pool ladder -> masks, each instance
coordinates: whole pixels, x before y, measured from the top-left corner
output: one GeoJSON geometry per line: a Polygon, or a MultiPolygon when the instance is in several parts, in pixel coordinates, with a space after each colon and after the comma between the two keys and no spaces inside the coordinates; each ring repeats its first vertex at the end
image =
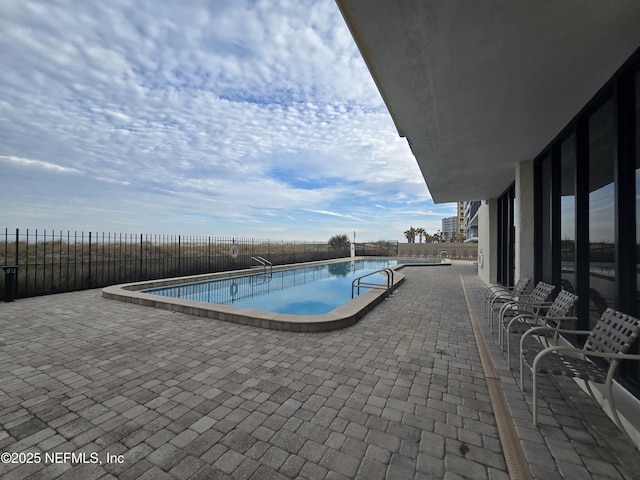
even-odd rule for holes
{"type": "Polygon", "coordinates": [[[262,268],[265,275],[267,273],[271,274],[272,272],[272,268],[273,266],[271,262],[260,256],[252,256],[251,259],[252,265],[251,263],[250,268],[262,268]],[[258,264],[256,265],[253,264],[254,260],[258,264]],[[267,271],[268,268],[268,272],[267,271]]]}
{"type": "Polygon", "coordinates": [[[382,289],[386,290],[388,296],[392,294],[393,287],[394,283],[394,271],[390,268],[385,268],[361,276],[356,278],[352,282],[351,293],[353,298],[355,297],[355,293],[356,289],[359,296],[361,287],[378,289],[382,289]],[[376,274],[380,274],[382,273],[386,274],[387,278],[386,285],[379,283],[367,283],[362,281],[363,279],[376,274]]]}

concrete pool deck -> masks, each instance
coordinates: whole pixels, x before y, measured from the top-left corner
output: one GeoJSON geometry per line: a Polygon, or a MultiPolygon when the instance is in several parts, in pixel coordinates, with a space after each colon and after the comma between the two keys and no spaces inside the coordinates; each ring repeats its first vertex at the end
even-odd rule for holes
{"type": "Polygon", "coordinates": [[[531,426],[531,393],[521,394],[514,372],[507,371],[505,358],[481,317],[483,286],[471,262],[455,262],[451,268],[403,268],[404,284],[352,326],[331,332],[301,333],[264,329],[105,299],[95,290],[18,300],[0,305],[0,452],[41,453],[40,463],[0,463],[1,479],[178,479],[237,478],[266,479],[411,479],[432,478],[509,479],[490,396],[467,305],[478,318],[494,363],[533,479],[575,478],[631,479],[640,477],[640,453],[620,434],[610,420],[573,382],[544,382],[540,429],[531,426]],[[86,454],[87,463],[73,463],[61,454],[86,454]]]}

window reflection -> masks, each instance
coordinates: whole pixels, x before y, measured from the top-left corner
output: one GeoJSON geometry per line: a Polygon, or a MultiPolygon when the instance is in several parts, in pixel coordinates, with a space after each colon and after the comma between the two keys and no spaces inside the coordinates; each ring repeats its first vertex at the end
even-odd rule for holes
{"type": "Polygon", "coordinates": [[[573,134],[561,144],[561,150],[561,256],[561,270],[562,288],[571,292],[575,293],[575,219],[575,180],[576,158],[576,143],[575,134],[573,134]]]}
{"type": "MultiPolygon", "coordinates": [[[[611,91],[611,98],[594,106],[591,102],[560,138],[547,147],[546,152],[552,151],[553,162],[549,162],[548,152],[540,156],[537,165],[538,192],[542,196],[536,200],[539,234],[536,254],[544,257],[536,264],[545,280],[553,277],[548,271],[556,272],[556,255],[560,256],[561,287],[580,294],[579,304],[576,312],[581,316],[577,328],[591,330],[607,306],[640,316],[640,60],[617,80],[617,88],[603,89],[602,96],[611,91]],[[635,193],[625,180],[635,180],[635,193]],[[633,152],[636,158],[629,162],[627,152],[633,152]],[[559,214],[558,224],[547,217],[552,217],[559,214]],[[616,178],[624,179],[624,183],[618,184],[616,178]],[[633,90],[628,87],[631,75],[633,90]],[[558,178],[554,177],[557,168],[559,172],[558,178]],[[632,268],[635,262],[635,280],[632,268]],[[636,302],[633,306],[634,289],[636,302]],[[554,231],[557,225],[561,232],[554,231]]],[[[640,399],[640,365],[636,362],[623,362],[621,380],[633,382],[635,395],[640,399]]],[[[568,341],[580,343],[583,338],[575,336],[568,341]]]]}
{"type": "Polygon", "coordinates": [[[607,307],[615,308],[615,208],[614,169],[616,154],[615,120],[612,100],[609,100],[592,115],[589,120],[589,277],[589,294],[590,326],[592,327],[607,307]]]}
{"type": "Polygon", "coordinates": [[[541,161],[541,207],[543,212],[546,212],[542,215],[541,234],[542,262],[542,280],[548,283],[553,283],[552,258],[552,228],[551,221],[553,217],[552,212],[552,179],[551,164],[552,160],[549,154],[541,161]]]}
{"type": "MultiPolygon", "coordinates": [[[[635,224],[636,230],[636,260],[640,260],[640,72],[635,75],[635,120],[636,130],[635,134],[636,140],[636,159],[635,163],[636,167],[635,176],[636,220],[635,224]]],[[[640,265],[636,262],[636,288],[640,288],[640,265]]],[[[636,298],[639,303],[635,311],[640,313],[640,292],[637,292],[636,298]]]]}

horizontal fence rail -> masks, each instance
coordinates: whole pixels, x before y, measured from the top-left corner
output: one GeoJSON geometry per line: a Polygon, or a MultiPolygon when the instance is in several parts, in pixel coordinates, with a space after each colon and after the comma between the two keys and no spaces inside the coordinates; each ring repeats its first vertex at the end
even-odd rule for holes
{"type": "Polygon", "coordinates": [[[478,257],[478,243],[398,243],[398,256],[403,257],[436,258],[444,258],[460,260],[471,260],[476,261],[478,257]]]}
{"type": "MultiPolygon", "coordinates": [[[[6,268],[0,272],[0,302],[6,299],[9,275],[15,271],[15,298],[34,296],[103,287],[115,284],[251,268],[251,257],[263,257],[274,265],[279,265],[346,257],[350,256],[350,245],[337,248],[325,243],[293,241],[282,241],[204,236],[133,234],[43,230],[11,231],[5,228],[0,250],[0,266],[18,266],[17,270],[6,268]]],[[[398,252],[398,241],[380,241],[354,244],[357,256],[396,256],[398,252]]]]}

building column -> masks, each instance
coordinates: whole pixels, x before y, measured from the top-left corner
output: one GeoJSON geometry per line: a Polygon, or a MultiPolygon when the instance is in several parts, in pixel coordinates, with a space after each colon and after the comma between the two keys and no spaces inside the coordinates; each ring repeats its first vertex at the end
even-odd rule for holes
{"type": "Polygon", "coordinates": [[[515,214],[515,279],[518,279],[521,275],[534,276],[534,161],[523,161],[516,165],[515,182],[515,195],[516,199],[515,214]]]}
{"type": "Polygon", "coordinates": [[[496,283],[497,279],[497,216],[498,212],[497,203],[497,199],[491,199],[483,202],[478,211],[478,274],[483,281],[488,284],[496,283]]]}

